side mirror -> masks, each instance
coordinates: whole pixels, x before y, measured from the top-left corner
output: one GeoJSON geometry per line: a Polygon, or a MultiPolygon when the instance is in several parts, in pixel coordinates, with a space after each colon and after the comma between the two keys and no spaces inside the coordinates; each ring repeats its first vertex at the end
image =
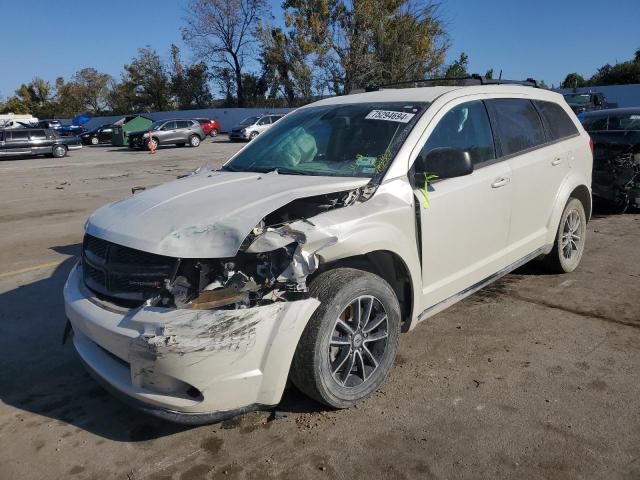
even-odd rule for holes
{"type": "Polygon", "coordinates": [[[473,173],[473,164],[469,152],[457,149],[447,147],[432,149],[425,158],[420,156],[416,159],[415,168],[416,172],[415,177],[416,184],[424,186],[424,171],[429,175],[435,175],[439,179],[453,178],[467,175],[473,173]]]}

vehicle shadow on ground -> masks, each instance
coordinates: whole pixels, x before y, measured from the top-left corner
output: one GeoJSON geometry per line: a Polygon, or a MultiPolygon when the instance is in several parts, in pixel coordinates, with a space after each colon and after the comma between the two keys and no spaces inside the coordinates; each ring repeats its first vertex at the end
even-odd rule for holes
{"type": "MultiPolygon", "coordinates": [[[[114,441],[143,441],[172,434],[189,428],[176,425],[141,414],[111,396],[96,383],[83,368],[70,341],[62,345],[62,336],[66,320],[62,295],[64,283],[80,252],[80,244],[51,247],[54,251],[74,256],[66,260],[48,277],[0,294],[0,351],[4,352],[0,358],[0,400],[5,404],[41,417],[42,422],[23,422],[21,428],[39,428],[40,425],[57,421],[62,425],[69,424],[114,441]]],[[[15,421],[17,416],[7,415],[8,422],[15,421]]]]}
{"type": "MultiPolygon", "coordinates": [[[[62,295],[63,287],[69,272],[76,262],[81,248],[80,244],[50,247],[54,251],[70,256],[48,277],[0,294],[0,351],[4,352],[0,358],[0,401],[17,409],[40,416],[41,422],[23,422],[21,428],[35,428],[55,420],[61,425],[72,425],[112,441],[131,442],[150,440],[190,429],[191,427],[173,424],[139,412],[109,394],[84,370],[70,340],[62,346],[62,338],[66,320],[62,295]]],[[[270,416],[271,420],[293,413],[322,411],[325,407],[307,398],[291,386],[286,392],[281,403],[270,416]]],[[[8,421],[16,421],[17,416],[7,415],[8,421]]]]}

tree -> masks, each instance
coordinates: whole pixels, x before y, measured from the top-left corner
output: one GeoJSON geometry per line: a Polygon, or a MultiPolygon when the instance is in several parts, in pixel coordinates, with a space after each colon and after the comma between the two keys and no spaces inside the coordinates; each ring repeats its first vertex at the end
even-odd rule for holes
{"type": "Polygon", "coordinates": [[[468,56],[466,53],[462,52],[457,60],[454,61],[447,69],[445,75],[448,78],[465,77],[469,76],[467,71],[468,63],[468,56]]]}
{"type": "Polygon", "coordinates": [[[495,69],[491,68],[487,70],[484,76],[488,79],[493,79],[494,71],[494,70],[495,69]]]}
{"type": "Polygon", "coordinates": [[[268,11],[266,0],[190,0],[187,10],[186,26],[182,28],[183,39],[187,42],[199,57],[211,61],[218,75],[224,69],[230,69],[234,76],[237,100],[237,104],[241,107],[245,105],[243,87],[244,59],[251,54],[251,46],[256,41],[255,36],[256,27],[264,14],[268,11]]]}
{"type": "Polygon", "coordinates": [[[83,68],[77,72],[72,78],[72,82],[76,83],[80,88],[81,94],[85,109],[93,113],[99,113],[106,108],[106,98],[109,83],[112,79],[110,75],[98,72],[95,68],[83,68]]]}
{"type": "Polygon", "coordinates": [[[598,69],[596,73],[587,81],[582,76],[577,73],[569,73],[560,86],[564,88],[571,88],[585,86],[617,85],[626,84],[636,84],[640,83],[640,49],[636,49],[633,59],[620,63],[614,65],[606,64],[598,69]]]}
{"type": "Polygon", "coordinates": [[[263,26],[257,31],[263,47],[261,58],[262,68],[261,80],[269,91],[269,98],[275,98],[279,90],[284,96],[288,106],[292,107],[296,105],[298,99],[305,101],[311,97],[312,76],[310,67],[306,62],[307,50],[297,41],[281,29],[267,26],[263,26]]]}
{"type": "Polygon", "coordinates": [[[574,72],[567,75],[564,80],[561,84],[561,88],[576,88],[583,87],[587,85],[587,81],[579,74],[574,72]]]}
{"type": "Polygon", "coordinates": [[[31,114],[37,117],[50,117],[55,116],[55,105],[52,94],[53,90],[50,83],[40,78],[36,77],[29,84],[23,84],[15,91],[15,95],[9,98],[5,103],[3,109],[4,112],[31,114]]]}
{"type": "Polygon", "coordinates": [[[356,88],[362,88],[372,83],[380,84],[415,78],[423,78],[441,67],[449,45],[436,4],[426,0],[362,0],[351,2],[344,0],[284,0],[285,23],[291,30],[290,37],[313,56],[313,63],[324,75],[319,81],[336,94],[348,93],[356,88]]]}
{"type": "Polygon", "coordinates": [[[209,86],[209,81],[211,76],[206,65],[202,62],[197,63],[190,66],[185,69],[182,64],[179,48],[173,43],[171,47],[172,68],[171,73],[171,92],[179,109],[200,108],[204,108],[211,105],[213,98],[209,86]]]}
{"type": "Polygon", "coordinates": [[[171,109],[171,89],[169,80],[165,67],[156,51],[147,46],[138,50],[138,56],[134,58],[130,64],[125,65],[121,83],[114,85],[112,84],[108,96],[108,102],[112,109],[117,106],[118,111],[130,112],[135,111],[159,111],[171,109]]]}

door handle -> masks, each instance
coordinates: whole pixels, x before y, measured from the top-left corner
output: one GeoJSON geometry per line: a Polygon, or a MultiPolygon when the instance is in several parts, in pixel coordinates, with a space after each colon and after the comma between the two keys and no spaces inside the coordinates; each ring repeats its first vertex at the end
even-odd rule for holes
{"type": "Polygon", "coordinates": [[[562,163],[562,158],[555,158],[551,163],[552,166],[556,166],[562,163]]]}
{"type": "Polygon", "coordinates": [[[504,186],[508,184],[510,180],[510,178],[506,177],[500,177],[495,180],[494,181],[491,185],[492,188],[499,188],[504,186]]]}

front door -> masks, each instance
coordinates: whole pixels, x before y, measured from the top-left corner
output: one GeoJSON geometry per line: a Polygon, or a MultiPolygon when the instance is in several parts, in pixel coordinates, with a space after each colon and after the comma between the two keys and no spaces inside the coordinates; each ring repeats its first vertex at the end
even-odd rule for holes
{"type": "Polygon", "coordinates": [[[163,125],[157,135],[156,135],[160,142],[165,144],[170,143],[174,143],[177,139],[177,135],[178,137],[176,122],[174,121],[169,121],[163,125]]]}
{"type": "MultiPolygon", "coordinates": [[[[478,283],[507,266],[505,255],[510,220],[511,170],[508,163],[496,160],[492,131],[484,103],[480,100],[454,104],[436,118],[437,124],[422,148],[419,157],[425,159],[432,149],[446,147],[468,151],[474,164],[474,172],[467,176],[433,181],[427,190],[428,203],[423,189],[416,188],[414,192],[419,208],[422,253],[423,307],[430,307],[450,298],[478,283]]],[[[424,168],[428,171],[428,162],[424,168]]],[[[419,175],[425,172],[415,172],[419,175]]]]}

